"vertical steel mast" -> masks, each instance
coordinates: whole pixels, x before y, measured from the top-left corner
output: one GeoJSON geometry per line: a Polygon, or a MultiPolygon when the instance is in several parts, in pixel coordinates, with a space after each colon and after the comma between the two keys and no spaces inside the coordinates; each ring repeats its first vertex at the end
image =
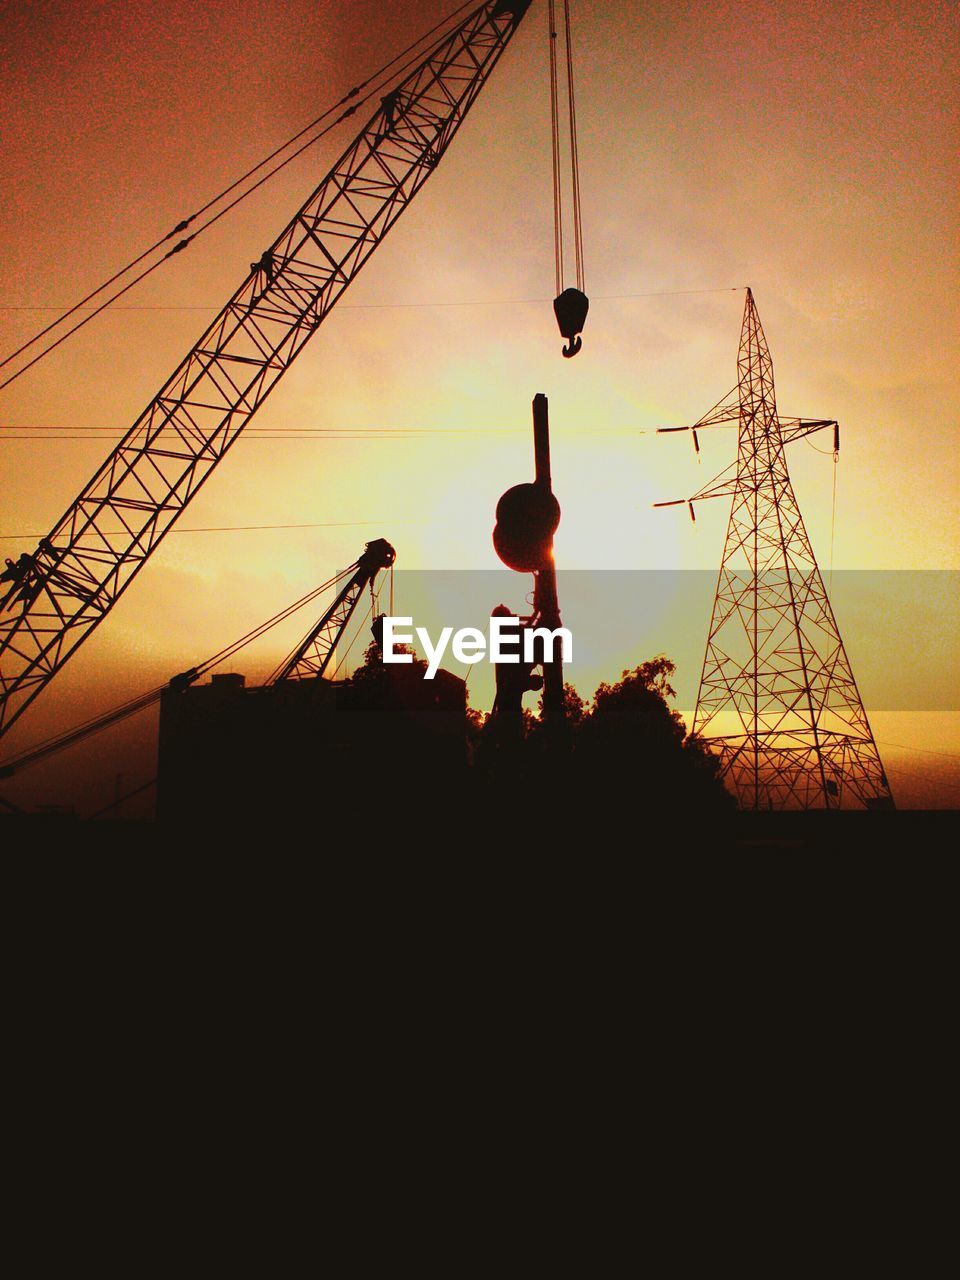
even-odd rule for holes
{"type": "Polygon", "coordinates": [[[0,588],[0,660],[0,734],[6,731],[104,618],[437,165],[529,7],[530,0],[487,0],[433,47],[427,57],[391,92],[314,192],[251,269],[250,274],[80,494],[32,554],[21,555],[0,588]]]}

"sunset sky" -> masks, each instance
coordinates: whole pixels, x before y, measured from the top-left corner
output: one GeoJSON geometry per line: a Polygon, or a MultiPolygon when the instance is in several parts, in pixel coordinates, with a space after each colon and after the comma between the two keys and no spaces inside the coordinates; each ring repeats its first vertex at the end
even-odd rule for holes
{"type": "MultiPolygon", "coordinates": [[[[831,556],[832,459],[801,441],[790,450],[791,474],[822,570],[960,570],[958,495],[958,17],[953,3],[859,3],[573,3],[588,316],[581,355],[566,362],[554,321],[546,1],[536,1],[441,165],[181,521],[179,527],[328,525],[171,534],[105,622],[4,742],[4,755],[192,666],[356,558],[368,539],[385,536],[397,547],[397,612],[404,612],[402,571],[497,571],[490,533],[500,492],[532,475],[530,403],[536,391],[550,396],[554,486],[564,511],[555,549],[560,570],[717,569],[729,505],[703,504],[693,527],[682,508],[653,512],[651,502],[688,496],[734,459],[734,433],[716,431],[696,462],[688,436],[656,437],[655,426],[692,422],[734,385],[744,285],[752,286],[773,358],[781,414],[838,418],[843,433],[831,556]],[[306,439],[269,436],[296,427],[313,431],[306,439]]],[[[38,1],[3,8],[0,353],[7,354],[453,9],[453,0],[275,0],[195,4],[176,0],[38,1]]],[[[363,115],[340,128],[71,341],[0,394],[0,557],[33,550],[356,131],[363,115]]],[[[960,804],[960,689],[956,688],[956,577],[911,580],[915,612],[894,624],[837,601],[837,614],[898,803],[960,804]],[[904,666],[931,673],[928,686],[905,708],[896,683],[904,666]]],[[[642,610],[583,672],[581,693],[659,651],[685,659],[677,677],[680,709],[693,707],[708,618],[693,639],[642,610]]],[[[236,666],[261,679],[306,626],[305,618],[236,666]]],[[[12,799],[74,799],[63,779],[3,785],[12,799]]],[[[530,580],[503,572],[500,598],[520,609],[530,580]]],[[[97,749],[109,800],[119,765],[106,740],[97,749]]],[[[488,611],[490,579],[478,573],[472,609],[488,611]]],[[[490,686],[470,676],[474,704],[489,706],[490,686]]]]}

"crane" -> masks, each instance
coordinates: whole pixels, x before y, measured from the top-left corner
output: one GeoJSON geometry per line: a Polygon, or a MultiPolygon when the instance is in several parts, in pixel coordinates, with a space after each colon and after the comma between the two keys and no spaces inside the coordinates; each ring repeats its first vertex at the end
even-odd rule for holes
{"type": "Polygon", "coordinates": [[[373,583],[378,573],[393,566],[396,556],[394,548],[385,540],[380,539],[367,544],[364,552],[356,564],[354,572],[329,608],[267,682],[273,685],[282,681],[316,679],[324,676],[343,632],[347,626],[365,588],[369,585],[374,598],[373,583]]]}
{"type": "Polygon", "coordinates": [[[170,681],[29,748],[0,765],[0,779],[5,779],[157,704],[167,692],[189,688],[212,669],[232,657],[243,648],[335,586],[340,586],[337,596],[292,652],[269,677],[267,684],[323,677],[352,617],[364,590],[369,586],[374,603],[377,595],[375,584],[379,573],[393,566],[397,553],[388,541],[379,539],[367,544],[358,560],[233,643],[199,664],[173,677],[170,681]]]}
{"type": "Polygon", "coordinates": [[[99,469],[32,553],[22,553],[0,579],[0,737],[9,729],[112,608],[438,164],[529,8],[531,0],[486,0],[432,47],[427,56],[391,91],[311,195],[254,264],[247,277],[99,469]]]}

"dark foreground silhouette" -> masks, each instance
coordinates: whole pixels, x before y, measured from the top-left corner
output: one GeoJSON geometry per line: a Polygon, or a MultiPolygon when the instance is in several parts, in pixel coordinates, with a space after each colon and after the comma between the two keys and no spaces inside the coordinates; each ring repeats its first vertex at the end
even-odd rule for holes
{"type": "Polygon", "coordinates": [[[503,794],[515,803],[523,793],[536,792],[542,806],[560,822],[576,812],[591,814],[594,820],[640,818],[647,824],[658,815],[664,821],[680,812],[704,818],[728,813],[736,806],[719,778],[717,759],[699,739],[687,733],[680,715],[669,707],[668,699],[676,695],[669,681],[676,667],[662,655],[623,673],[617,684],[601,684],[588,706],[572,686],[566,685],[564,722],[552,726],[526,712],[471,718],[471,761],[476,787],[491,799],[503,794]]]}
{"type": "Polygon", "coordinates": [[[84,823],[67,815],[0,815],[0,836],[6,848],[118,848],[132,855],[148,849],[170,855],[317,852],[338,857],[387,854],[604,857],[625,853],[664,855],[689,849],[704,853],[735,849],[859,852],[901,846],[904,852],[936,849],[955,834],[956,815],[879,815],[861,812],[741,813],[718,777],[718,760],[671,709],[673,664],[662,655],[639,665],[612,684],[601,684],[588,705],[569,684],[564,691],[564,717],[552,725],[523,708],[519,698],[498,698],[498,710],[488,718],[468,708],[463,680],[442,671],[434,681],[423,680],[424,663],[384,667],[372,645],[362,665],[349,681],[289,681],[285,687],[247,688],[238,674],[165,694],[162,710],[156,822],[105,820],[84,823]]]}

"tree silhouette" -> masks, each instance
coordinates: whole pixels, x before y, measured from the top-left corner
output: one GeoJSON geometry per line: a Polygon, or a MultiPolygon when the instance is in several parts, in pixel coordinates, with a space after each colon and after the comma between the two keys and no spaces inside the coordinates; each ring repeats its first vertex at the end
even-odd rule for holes
{"type": "MultiPolygon", "coordinates": [[[[587,713],[587,706],[580,694],[572,684],[564,683],[564,713],[567,724],[575,728],[581,725],[587,713]]],[[[543,715],[543,698],[542,693],[538,705],[541,718],[543,715]]]]}
{"type": "MultiPolygon", "coordinates": [[[[390,672],[383,663],[381,649],[376,640],[372,640],[365,649],[363,661],[354,671],[350,679],[352,686],[360,692],[364,701],[374,703],[388,696],[390,672]]],[[[393,645],[395,653],[404,653],[412,655],[413,660],[410,668],[420,673],[421,679],[427,668],[427,663],[408,645],[398,643],[393,645]]]]}
{"type": "Polygon", "coordinates": [[[557,801],[564,804],[589,803],[619,810],[628,805],[641,811],[672,810],[699,814],[730,809],[735,804],[719,778],[719,762],[700,738],[687,733],[682,717],[667,702],[676,696],[671,681],[676,665],[662,654],[625,672],[616,684],[601,683],[588,707],[573,685],[564,685],[565,722],[558,731],[524,711],[524,737],[505,741],[498,739],[494,721],[486,722],[472,757],[479,772],[492,780],[522,788],[544,785],[555,789],[557,801]]]}
{"type": "Polygon", "coordinates": [[[577,778],[587,785],[627,788],[637,804],[652,807],[730,808],[734,804],[719,778],[719,761],[699,738],[687,732],[682,718],[666,701],[676,695],[670,680],[676,665],[662,654],[624,673],[615,685],[603,683],[597,689],[589,711],[575,732],[574,754],[577,778]]]}
{"type": "MultiPolygon", "coordinates": [[[[524,707],[521,722],[505,724],[468,707],[465,728],[469,771],[477,785],[493,784],[492,797],[520,799],[535,790],[566,810],[595,805],[598,812],[676,813],[685,817],[721,812],[735,807],[719,776],[719,761],[700,738],[687,732],[682,718],[668,703],[677,695],[671,682],[676,665],[662,654],[623,672],[617,683],[600,683],[589,706],[571,683],[564,686],[565,717],[562,726],[549,726],[540,718],[524,707]]],[[[390,673],[383,665],[377,643],[371,643],[350,680],[366,706],[390,704],[390,673]]],[[[406,645],[397,650],[413,654],[412,668],[421,678],[428,664],[406,645]]]]}

